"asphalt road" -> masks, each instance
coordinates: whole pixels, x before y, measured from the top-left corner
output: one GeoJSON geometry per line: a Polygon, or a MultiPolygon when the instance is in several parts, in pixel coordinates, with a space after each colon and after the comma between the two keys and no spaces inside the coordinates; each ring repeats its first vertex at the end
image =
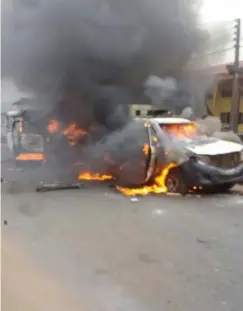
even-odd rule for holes
{"type": "Polygon", "coordinates": [[[243,307],[243,196],[238,194],[207,196],[149,196],[134,202],[111,189],[87,186],[83,189],[40,193],[36,193],[29,189],[11,193],[5,184],[2,194],[2,311],[71,311],[75,310],[96,311],[159,311],[163,310],[174,311],[216,311],[220,310],[241,311],[243,307]]]}

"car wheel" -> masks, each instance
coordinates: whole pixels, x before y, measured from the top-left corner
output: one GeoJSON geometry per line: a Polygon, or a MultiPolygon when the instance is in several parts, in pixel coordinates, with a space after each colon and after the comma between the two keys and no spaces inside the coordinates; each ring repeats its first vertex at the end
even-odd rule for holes
{"type": "Polygon", "coordinates": [[[168,192],[173,193],[179,193],[183,195],[184,195],[188,192],[188,188],[184,180],[182,173],[179,169],[174,169],[169,172],[165,180],[165,184],[167,188],[168,192]]]}

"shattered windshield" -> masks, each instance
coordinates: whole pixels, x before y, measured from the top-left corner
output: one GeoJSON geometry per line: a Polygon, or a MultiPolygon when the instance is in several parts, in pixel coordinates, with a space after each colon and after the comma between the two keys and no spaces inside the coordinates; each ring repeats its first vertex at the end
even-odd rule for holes
{"type": "Polygon", "coordinates": [[[169,136],[172,140],[180,141],[199,140],[200,140],[206,137],[206,135],[196,124],[192,123],[183,123],[179,124],[160,124],[160,126],[169,136]]]}

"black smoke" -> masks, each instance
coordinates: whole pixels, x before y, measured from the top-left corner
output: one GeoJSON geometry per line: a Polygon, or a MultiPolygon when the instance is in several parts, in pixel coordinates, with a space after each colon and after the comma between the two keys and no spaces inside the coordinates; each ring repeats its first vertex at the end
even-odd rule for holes
{"type": "Polygon", "coordinates": [[[205,33],[197,24],[197,12],[199,6],[192,0],[183,1],[179,0],[77,0],[16,0],[10,1],[2,0],[2,75],[13,79],[20,88],[31,92],[46,99],[41,101],[43,105],[50,105],[61,101],[66,108],[63,117],[71,119],[76,119],[88,126],[94,122],[105,126],[112,130],[123,126],[127,119],[129,104],[138,103],[146,78],[150,75],[156,75],[163,78],[168,76],[180,80],[185,76],[186,67],[192,56],[204,46],[205,33]]]}

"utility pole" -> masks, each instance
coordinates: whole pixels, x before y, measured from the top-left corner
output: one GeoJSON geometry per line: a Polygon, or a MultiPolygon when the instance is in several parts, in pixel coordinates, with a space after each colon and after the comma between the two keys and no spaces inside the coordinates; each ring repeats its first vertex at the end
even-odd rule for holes
{"type": "Polygon", "coordinates": [[[238,132],[239,116],[239,65],[240,45],[240,39],[241,23],[241,19],[237,19],[235,20],[234,31],[235,36],[234,38],[235,46],[234,44],[235,52],[235,56],[233,70],[233,76],[232,95],[231,116],[230,121],[232,130],[236,133],[238,132]]]}

